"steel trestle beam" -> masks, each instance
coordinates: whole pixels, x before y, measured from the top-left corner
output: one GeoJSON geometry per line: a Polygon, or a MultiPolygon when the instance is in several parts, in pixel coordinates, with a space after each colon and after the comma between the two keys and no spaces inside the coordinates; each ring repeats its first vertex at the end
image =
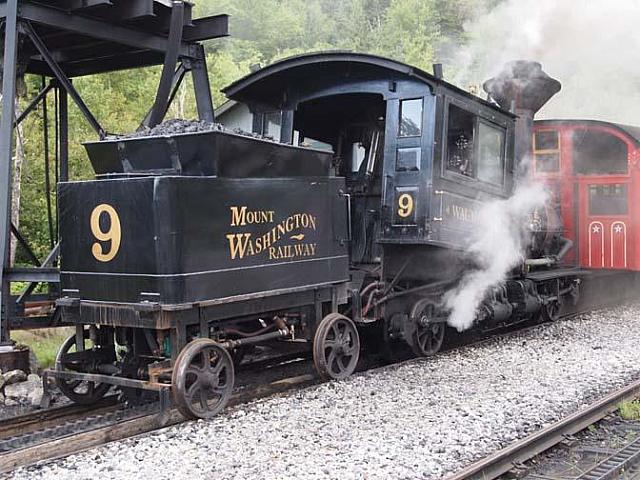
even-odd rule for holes
{"type": "Polygon", "coordinates": [[[30,103],[23,111],[18,117],[15,121],[15,125],[19,125],[39,104],[52,88],[52,84],[47,84],[30,103]]]}
{"type": "Polygon", "coordinates": [[[179,49],[182,37],[184,24],[184,4],[183,0],[175,0],[172,2],[171,23],[169,37],[169,44],[166,53],[162,72],[154,104],[146,126],[153,128],[162,121],[167,110],[170,96],[174,71],[179,58],[179,49]]]}
{"type": "Polygon", "coordinates": [[[200,120],[211,122],[215,122],[215,116],[209,80],[204,47],[199,45],[198,60],[192,60],[191,69],[198,113],[200,120]]]}
{"type": "MultiPolygon", "coordinates": [[[[184,63],[180,63],[174,74],[172,82],[172,90],[162,115],[164,117],[176,96],[185,76],[188,71],[184,63]]],[[[151,108],[145,116],[144,120],[141,123],[138,128],[138,131],[142,130],[148,124],[153,111],[151,108]]]]}
{"type": "Polygon", "coordinates": [[[48,50],[29,22],[22,22],[21,24],[32,42],[54,74],[57,80],[72,98],[94,130],[100,135],[100,138],[107,136],[105,131],[90,111],[77,91],[73,86],[71,82],[57,62],[53,58],[48,50]]]}
{"type": "Polygon", "coordinates": [[[2,94],[2,117],[0,123],[0,276],[0,343],[6,343],[10,342],[8,321],[9,315],[8,301],[10,296],[9,283],[4,276],[4,269],[7,263],[10,238],[11,191],[12,193],[11,168],[13,156],[13,141],[15,110],[16,82],[16,69],[18,50],[18,0],[7,0],[5,6],[6,10],[2,94]]]}
{"type": "MultiPolygon", "coordinates": [[[[137,48],[152,50],[164,53],[169,47],[169,42],[166,37],[105,22],[78,15],[71,15],[62,11],[36,4],[26,3],[20,5],[20,18],[24,20],[97,39],[128,45],[137,48]]],[[[181,42],[179,52],[180,56],[191,57],[195,52],[190,44],[181,42]]],[[[8,12],[8,4],[0,4],[0,18],[7,16],[8,12]]]]}

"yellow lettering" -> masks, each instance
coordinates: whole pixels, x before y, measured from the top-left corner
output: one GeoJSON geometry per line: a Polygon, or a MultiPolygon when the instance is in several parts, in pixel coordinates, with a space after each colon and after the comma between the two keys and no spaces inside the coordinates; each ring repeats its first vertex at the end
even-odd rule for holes
{"type": "Polygon", "coordinates": [[[90,224],[92,232],[96,239],[101,242],[110,242],[110,248],[104,253],[103,246],[99,243],[94,243],[91,250],[94,257],[101,262],[108,262],[112,260],[119,251],[121,239],[121,227],[119,217],[116,211],[111,205],[105,204],[99,204],[92,212],[90,218],[90,224]],[[110,222],[109,229],[105,232],[100,227],[100,218],[103,213],[107,214],[110,222]]]}
{"type": "MultiPolygon", "coordinates": [[[[227,234],[226,237],[229,242],[230,254],[232,260],[236,258],[242,259],[245,255],[247,251],[247,246],[251,247],[250,239],[251,235],[250,233],[244,233],[242,234],[227,234]]],[[[253,251],[252,247],[250,250],[253,251]]]]}
{"type": "Polygon", "coordinates": [[[291,232],[295,227],[294,226],[294,217],[288,217],[285,221],[285,227],[287,232],[291,232]]]}
{"type": "Polygon", "coordinates": [[[400,217],[405,218],[409,217],[412,213],[414,208],[414,201],[413,196],[407,193],[404,193],[398,197],[398,208],[397,212],[400,217]]]}
{"type": "Polygon", "coordinates": [[[239,207],[232,206],[230,207],[231,213],[231,226],[245,226],[246,222],[245,217],[246,217],[247,207],[243,205],[239,210],[239,207]]]}

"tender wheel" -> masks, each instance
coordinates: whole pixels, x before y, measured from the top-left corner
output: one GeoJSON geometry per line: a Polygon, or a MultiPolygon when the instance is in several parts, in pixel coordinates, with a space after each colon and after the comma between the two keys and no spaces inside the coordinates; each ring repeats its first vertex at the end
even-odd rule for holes
{"type": "Polygon", "coordinates": [[[411,319],[413,323],[413,331],[409,343],[414,353],[419,356],[433,356],[439,351],[443,343],[446,326],[444,319],[437,316],[438,314],[436,307],[431,301],[427,302],[421,301],[416,304],[412,310],[411,319]]]}
{"type": "Polygon", "coordinates": [[[360,343],[359,336],[355,325],[349,318],[337,313],[333,313],[326,316],[320,323],[316,331],[313,342],[313,355],[315,368],[322,379],[326,380],[333,379],[339,380],[347,377],[354,372],[359,359],[360,343]]]}
{"type": "MultiPolygon", "coordinates": [[[[63,394],[76,403],[86,405],[91,405],[104,396],[109,390],[111,386],[107,384],[77,380],[68,380],[56,378],[56,384],[63,394]]],[[[80,372],[84,371],[82,363],[69,358],[65,358],[67,354],[76,352],[76,336],[72,335],[61,346],[57,354],[54,367],[56,371],[73,371],[80,372]]],[[[84,334],[86,340],[89,335],[89,331],[85,329],[84,334]]]]}
{"type": "Polygon", "coordinates": [[[225,407],[231,396],[234,384],[234,369],[231,357],[227,350],[217,343],[210,339],[196,339],[188,344],[178,355],[172,375],[173,394],[176,405],[181,414],[187,418],[200,418],[205,419],[213,417],[225,407]]]}

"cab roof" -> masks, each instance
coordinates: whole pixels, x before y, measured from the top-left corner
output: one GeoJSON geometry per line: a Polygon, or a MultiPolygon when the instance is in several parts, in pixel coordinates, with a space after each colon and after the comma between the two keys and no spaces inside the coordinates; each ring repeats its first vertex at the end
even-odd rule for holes
{"type": "Polygon", "coordinates": [[[256,71],[234,82],[222,90],[229,99],[249,104],[256,103],[281,107],[286,85],[307,84],[321,77],[335,78],[337,83],[347,79],[368,79],[372,78],[411,79],[421,82],[432,88],[440,86],[504,114],[513,115],[494,104],[482,99],[444,80],[416,67],[384,57],[347,51],[326,51],[306,54],[286,58],[256,71]]]}
{"type": "Polygon", "coordinates": [[[576,128],[594,126],[609,127],[619,131],[624,134],[632,140],[638,145],[640,145],[640,127],[598,120],[582,119],[547,119],[543,120],[536,120],[535,125],[541,127],[564,126],[576,128]]]}

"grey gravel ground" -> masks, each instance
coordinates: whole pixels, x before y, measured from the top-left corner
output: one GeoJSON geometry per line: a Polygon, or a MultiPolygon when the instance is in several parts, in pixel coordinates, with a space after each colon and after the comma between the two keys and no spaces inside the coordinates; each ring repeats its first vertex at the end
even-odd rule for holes
{"type": "Polygon", "coordinates": [[[438,479],[558,419],[617,387],[639,378],[640,305],[595,313],[439,355],[434,359],[418,360],[358,375],[344,382],[335,382],[234,408],[208,422],[191,422],[136,439],[118,442],[46,465],[15,471],[12,479],[143,479],[317,479],[438,479]]]}

